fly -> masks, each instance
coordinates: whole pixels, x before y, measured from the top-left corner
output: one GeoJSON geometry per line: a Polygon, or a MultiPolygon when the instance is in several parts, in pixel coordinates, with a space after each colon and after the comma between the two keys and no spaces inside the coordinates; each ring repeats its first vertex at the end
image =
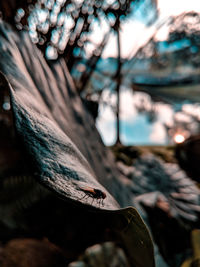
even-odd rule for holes
{"type": "Polygon", "coordinates": [[[94,188],[90,187],[82,187],[79,189],[85,193],[85,195],[80,199],[88,198],[92,198],[91,206],[93,203],[94,199],[96,199],[99,204],[100,207],[100,205],[104,206],[103,201],[106,197],[106,193],[105,193],[99,189],[94,188]]]}

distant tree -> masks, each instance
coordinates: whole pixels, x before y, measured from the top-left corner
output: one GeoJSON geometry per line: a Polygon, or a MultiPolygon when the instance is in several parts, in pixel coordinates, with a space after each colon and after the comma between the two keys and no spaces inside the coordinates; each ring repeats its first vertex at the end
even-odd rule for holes
{"type": "Polygon", "coordinates": [[[200,21],[200,13],[194,12],[190,12],[188,13],[184,13],[177,17],[173,18],[170,26],[168,39],[165,41],[170,45],[175,44],[179,45],[180,43],[180,49],[177,49],[176,58],[181,58],[182,63],[187,57],[187,59],[192,66],[195,67],[200,67],[200,59],[199,61],[200,53],[200,31],[199,27],[200,21]],[[182,42],[182,46],[181,47],[181,42],[182,42]]]}
{"type": "Polygon", "coordinates": [[[122,60],[121,57],[121,50],[120,33],[120,20],[119,17],[116,21],[115,28],[114,28],[116,32],[117,36],[117,40],[118,56],[118,65],[115,78],[116,80],[116,92],[117,96],[116,113],[116,143],[119,144],[121,143],[120,138],[120,94],[121,78],[122,80],[121,73],[122,60]]]}
{"type": "Polygon", "coordinates": [[[151,67],[155,69],[164,69],[170,66],[173,69],[180,65],[189,65],[195,69],[200,67],[200,47],[199,49],[200,41],[200,32],[199,28],[200,20],[200,13],[194,12],[186,12],[188,13],[183,13],[178,16],[174,16],[169,18],[164,25],[168,29],[168,33],[165,40],[159,41],[157,38],[157,31],[154,35],[144,47],[140,48],[139,54],[137,53],[136,57],[141,58],[148,58],[151,62],[151,67]]]}

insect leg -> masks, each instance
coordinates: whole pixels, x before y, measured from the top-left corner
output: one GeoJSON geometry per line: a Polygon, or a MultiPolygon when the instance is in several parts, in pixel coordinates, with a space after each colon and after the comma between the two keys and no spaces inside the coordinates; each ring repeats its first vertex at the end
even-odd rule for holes
{"type": "Polygon", "coordinates": [[[85,199],[89,198],[89,195],[85,193],[84,192],[84,196],[78,199],[80,200],[84,199],[85,197],[85,199]]]}
{"type": "Polygon", "coordinates": [[[101,198],[98,199],[99,209],[101,205],[101,198]]]}

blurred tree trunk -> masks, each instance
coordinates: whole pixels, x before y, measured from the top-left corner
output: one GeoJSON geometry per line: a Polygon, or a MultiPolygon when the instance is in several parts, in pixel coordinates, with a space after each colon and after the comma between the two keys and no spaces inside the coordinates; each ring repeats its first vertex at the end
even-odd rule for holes
{"type": "Polygon", "coordinates": [[[89,57],[87,65],[89,69],[89,70],[87,69],[84,71],[80,79],[80,80],[76,86],[78,90],[79,94],[80,93],[86,88],[87,84],[89,81],[93,73],[96,69],[97,64],[99,60],[102,56],[103,51],[110,35],[110,32],[106,34],[105,35],[101,43],[98,45],[97,46],[90,58],[89,57]]]}
{"type": "Polygon", "coordinates": [[[116,23],[116,27],[117,41],[118,59],[118,65],[116,74],[115,78],[116,82],[116,92],[117,96],[116,111],[116,144],[121,144],[120,135],[120,96],[121,78],[121,68],[122,64],[121,59],[121,51],[120,34],[120,19],[118,18],[116,23]]]}

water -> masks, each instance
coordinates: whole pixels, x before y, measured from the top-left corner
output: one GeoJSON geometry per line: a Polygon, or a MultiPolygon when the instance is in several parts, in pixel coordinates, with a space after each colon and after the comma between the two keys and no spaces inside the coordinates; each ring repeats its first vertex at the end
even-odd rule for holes
{"type": "MultiPolygon", "coordinates": [[[[143,93],[135,93],[129,88],[122,87],[120,95],[121,102],[120,109],[120,130],[121,128],[120,135],[122,143],[126,145],[165,145],[169,143],[169,141],[166,129],[164,126],[165,123],[172,124],[174,114],[173,109],[170,105],[162,103],[157,103],[155,113],[155,118],[150,118],[146,112],[139,112],[137,106],[142,101],[148,111],[152,106],[151,100],[149,96],[143,93]]],[[[107,145],[111,145],[115,143],[116,135],[116,119],[114,111],[115,106],[116,102],[116,93],[110,94],[110,90],[106,90],[103,92],[102,99],[99,109],[99,115],[96,124],[99,131],[105,144],[107,145]],[[107,104],[106,106],[105,101],[107,104]]]]}

